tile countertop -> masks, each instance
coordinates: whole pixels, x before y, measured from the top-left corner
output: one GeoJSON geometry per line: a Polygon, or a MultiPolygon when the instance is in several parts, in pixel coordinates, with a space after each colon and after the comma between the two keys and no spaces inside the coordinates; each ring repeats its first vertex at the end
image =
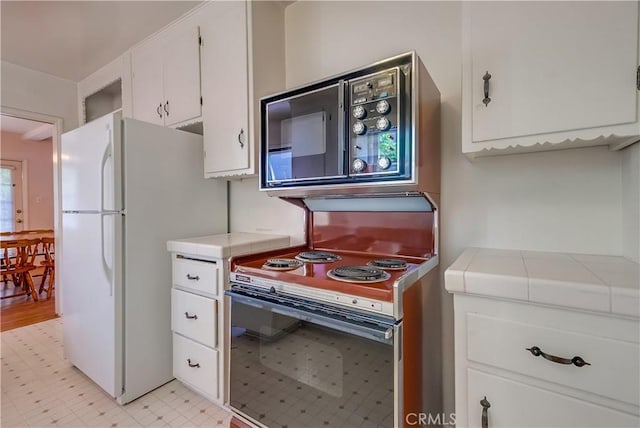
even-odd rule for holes
{"type": "Polygon", "coordinates": [[[539,252],[532,251],[467,248],[445,272],[445,288],[452,293],[463,293],[496,297],[627,316],[640,317],[640,265],[622,257],[539,252]]]}
{"type": "Polygon", "coordinates": [[[222,234],[182,239],[171,240],[167,242],[167,250],[171,252],[187,254],[204,257],[217,258],[226,258],[238,255],[256,253],[269,250],[287,247],[290,245],[290,237],[285,235],[274,235],[253,233],[235,232],[234,233],[222,234]]]}

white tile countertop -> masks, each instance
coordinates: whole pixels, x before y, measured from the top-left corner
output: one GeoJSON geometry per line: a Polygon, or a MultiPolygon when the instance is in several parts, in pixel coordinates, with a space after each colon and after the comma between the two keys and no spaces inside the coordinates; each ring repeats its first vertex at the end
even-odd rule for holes
{"type": "Polygon", "coordinates": [[[540,252],[533,251],[469,248],[463,252],[453,264],[445,271],[445,288],[452,293],[464,293],[510,299],[627,316],[640,317],[640,265],[623,257],[540,252]]]}
{"type": "Polygon", "coordinates": [[[167,242],[167,250],[170,252],[186,254],[205,257],[218,258],[226,258],[238,255],[256,253],[269,250],[287,247],[290,245],[290,237],[285,235],[277,235],[237,232],[232,233],[221,234],[181,239],[171,240],[167,242]]]}

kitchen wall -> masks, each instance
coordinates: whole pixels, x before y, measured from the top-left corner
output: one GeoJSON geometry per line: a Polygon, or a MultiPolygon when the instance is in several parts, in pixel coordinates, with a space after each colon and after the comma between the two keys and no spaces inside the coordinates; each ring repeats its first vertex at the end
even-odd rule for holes
{"type": "MultiPolygon", "coordinates": [[[[299,1],[286,8],[286,80],[288,86],[298,85],[410,50],[416,50],[442,93],[442,188],[441,211],[441,262],[442,270],[452,263],[465,247],[473,246],[623,255],[622,166],[632,150],[612,152],[602,147],[477,159],[471,164],[461,153],[461,4],[456,2],[344,2],[299,1]]],[[[231,183],[231,231],[248,230],[290,233],[300,240],[303,235],[303,223],[298,208],[258,193],[256,178],[231,183]]],[[[453,310],[451,297],[443,290],[443,331],[444,389],[446,412],[453,411],[453,310]]]]}
{"type": "Polygon", "coordinates": [[[52,142],[51,138],[41,141],[22,140],[20,134],[8,132],[1,132],[1,157],[6,160],[25,161],[27,166],[28,224],[28,229],[52,229],[54,225],[53,182],[53,171],[52,142]]]}
{"type": "Polygon", "coordinates": [[[230,181],[230,188],[228,204],[230,208],[229,227],[231,232],[247,232],[268,233],[290,235],[292,245],[297,245],[305,242],[304,231],[304,214],[303,210],[289,203],[267,195],[263,192],[258,191],[258,182],[256,178],[230,181]]]}
{"type": "Polygon", "coordinates": [[[0,68],[1,77],[0,86],[2,90],[2,106],[14,108],[62,118],[64,131],[75,129],[78,125],[77,100],[77,87],[76,83],[44,73],[3,61],[0,68]]]}

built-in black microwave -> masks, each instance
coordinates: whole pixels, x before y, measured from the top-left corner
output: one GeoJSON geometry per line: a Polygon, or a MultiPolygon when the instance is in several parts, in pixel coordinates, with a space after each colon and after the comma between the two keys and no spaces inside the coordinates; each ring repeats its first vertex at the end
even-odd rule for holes
{"type": "MultiPolygon", "coordinates": [[[[418,58],[411,52],[314,83],[261,98],[261,122],[260,189],[265,190],[305,189],[319,186],[336,188],[374,184],[410,182],[415,181],[416,153],[415,116],[417,107],[414,101],[418,58]]],[[[440,94],[436,90],[438,103],[440,94]]]]}

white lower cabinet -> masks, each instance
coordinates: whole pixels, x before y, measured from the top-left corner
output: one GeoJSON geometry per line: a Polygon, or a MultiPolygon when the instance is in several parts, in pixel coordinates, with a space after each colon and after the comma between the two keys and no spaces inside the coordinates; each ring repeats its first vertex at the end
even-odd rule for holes
{"type": "Polygon", "coordinates": [[[222,383],[223,375],[220,352],[222,318],[219,310],[221,306],[222,292],[219,282],[224,270],[223,260],[199,260],[175,254],[173,259],[172,320],[173,342],[173,373],[176,378],[209,399],[219,403],[223,402],[222,383]]]}
{"type": "Polygon", "coordinates": [[[472,369],[467,369],[468,393],[467,412],[469,416],[468,427],[483,427],[483,415],[485,419],[485,426],[495,428],[542,427],[638,427],[638,417],[608,408],[520,382],[472,369]]]}
{"type": "Polygon", "coordinates": [[[637,319],[603,314],[577,311],[567,308],[508,301],[501,299],[463,294],[455,294],[455,348],[456,426],[461,427],[506,428],[529,427],[640,427],[640,325],[637,319]]]}
{"type": "Polygon", "coordinates": [[[173,333],[173,358],[174,376],[181,381],[195,389],[203,395],[212,400],[217,401],[219,396],[219,376],[218,351],[193,341],[178,334],[173,333]]]}
{"type": "Polygon", "coordinates": [[[175,289],[172,289],[172,330],[179,334],[192,339],[212,348],[217,347],[217,300],[201,296],[175,289]]]}
{"type": "Polygon", "coordinates": [[[228,368],[229,332],[225,330],[225,319],[230,314],[224,303],[224,292],[229,286],[229,258],[245,254],[256,253],[290,246],[290,238],[286,236],[237,232],[232,233],[172,240],[167,242],[167,250],[172,253],[172,281],[171,300],[173,343],[173,373],[176,378],[190,388],[219,405],[224,406],[227,399],[228,383],[228,368]]]}

